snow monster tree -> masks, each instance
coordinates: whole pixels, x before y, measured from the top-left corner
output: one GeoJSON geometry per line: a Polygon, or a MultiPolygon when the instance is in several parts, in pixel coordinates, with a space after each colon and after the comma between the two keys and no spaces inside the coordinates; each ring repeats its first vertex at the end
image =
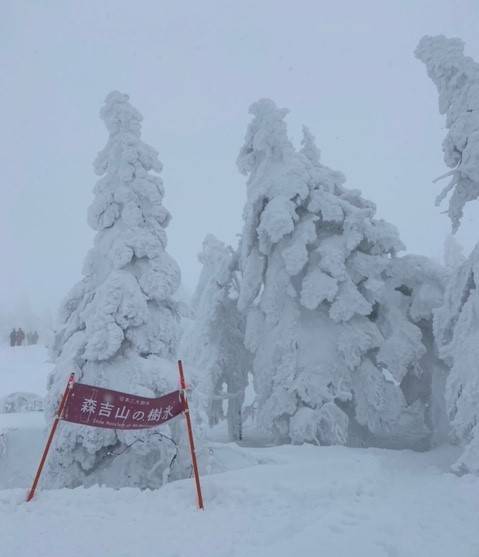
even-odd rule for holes
{"type": "Polygon", "coordinates": [[[320,163],[318,150],[310,133],[305,128],[302,151],[297,152],[288,138],[284,118],[288,111],[276,107],[272,100],[262,99],[251,106],[252,119],[237,161],[240,171],[248,177],[243,234],[240,249],[240,267],[243,273],[238,305],[247,315],[245,342],[254,355],[253,369],[258,402],[258,424],[279,440],[300,443],[306,441],[323,444],[357,444],[391,446],[419,446],[429,443],[431,429],[427,422],[428,395],[407,397],[408,376],[422,374],[421,360],[427,351],[420,329],[409,317],[399,291],[401,283],[391,285],[390,265],[397,251],[404,248],[393,225],[374,218],[375,205],[361,197],[360,191],[345,189],[343,176],[320,163]]]}
{"type": "MultiPolygon", "coordinates": [[[[94,190],[95,197],[88,213],[88,223],[96,232],[94,245],[85,259],[82,280],[72,289],[61,306],[60,321],[53,348],[56,364],[49,378],[47,414],[49,418],[56,410],[59,397],[69,374],[74,370],[77,381],[144,396],[159,396],[177,388],[177,374],[173,361],[176,353],[179,319],[176,303],[171,299],[180,284],[180,269],[166,250],[167,240],[165,231],[171,216],[162,203],[164,188],[159,174],[162,169],[157,152],[141,140],[141,114],[128,102],[129,96],[113,91],[107,97],[100,113],[109,133],[107,145],[98,155],[94,164],[96,174],[100,176],[94,190]]],[[[64,423],[59,434],[58,443],[50,459],[49,478],[51,485],[72,486],[100,483],[116,487],[122,486],[157,487],[167,480],[169,475],[183,476],[177,458],[174,467],[169,467],[179,446],[184,447],[182,429],[177,422],[157,430],[123,431],[92,428],[64,423]]]]}
{"type": "MultiPolygon", "coordinates": [[[[454,467],[458,473],[471,472],[479,473],[479,297],[478,293],[479,275],[479,243],[466,260],[452,273],[442,307],[436,312],[434,326],[435,337],[441,355],[451,368],[447,379],[446,400],[451,427],[452,440],[466,448],[454,467]]],[[[426,66],[428,74],[436,85],[439,95],[439,109],[441,114],[446,114],[446,126],[449,130],[443,143],[444,161],[452,170],[445,175],[451,177],[449,183],[437,199],[439,203],[452,191],[448,206],[448,213],[454,232],[459,228],[465,204],[479,198],[479,65],[471,58],[464,55],[464,43],[458,38],[449,39],[443,36],[422,37],[415,54],[426,66]]]]}

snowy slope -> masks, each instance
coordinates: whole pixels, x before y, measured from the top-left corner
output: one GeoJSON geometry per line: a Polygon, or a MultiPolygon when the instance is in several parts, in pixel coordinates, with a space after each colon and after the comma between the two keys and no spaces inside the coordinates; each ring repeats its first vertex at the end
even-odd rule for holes
{"type": "Polygon", "coordinates": [[[53,366],[48,360],[48,353],[46,348],[40,345],[15,347],[3,346],[0,345],[0,398],[15,392],[29,392],[44,396],[46,393],[46,378],[53,366]]]}
{"type": "Polygon", "coordinates": [[[265,449],[243,449],[225,446],[229,452],[234,451],[247,467],[203,477],[206,505],[205,512],[196,511],[192,480],[181,480],[156,491],[96,488],[40,492],[35,501],[28,504],[23,502],[25,490],[0,490],[0,536],[2,557],[54,557],[61,556],[136,557],[153,554],[163,557],[289,557],[293,555],[392,557],[477,557],[479,553],[477,518],[479,511],[479,478],[469,476],[460,478],[443,471],[454,457],[449,449],[427,453],[398,452],[382,450],[285,446],[265,449]]]}

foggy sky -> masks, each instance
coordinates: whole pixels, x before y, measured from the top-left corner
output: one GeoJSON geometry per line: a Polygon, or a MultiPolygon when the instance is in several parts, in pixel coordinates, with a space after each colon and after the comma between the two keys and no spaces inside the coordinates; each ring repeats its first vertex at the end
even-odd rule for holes
{"type": "MultiPolygon", "coordinates": [[[[260,97],[270,97],[292,111],[287,118],[291,138],[298,144],[303,122],[316,135],[323,163],[346,174],[348,187],[358,188],[378,206],[378,216],[395,224],[409,251],[440,259],[449,222],[433,202],[442,185],[431,181],[447,170],[442,160],[441,143],[445,135],[444,120],[438,113],[437,93],[422,64],[414,58],[413,51],[421,35],[441,33],[466,40],[466,53],[479,60],[479,3],[475,0],[251,1],[58,1],[28,2],[17,0],[1,0],[0,49],[1,196],[0,201],[0,308],[11,307],[27,296],[35,310],[56,309],[61,299],[80,277],[82,263],[94,237],[85,220],[96,178],[91,163],[108,138],[98,113],[106,94],[115,88],[130,95],[130,101],[144,116],[143,139],[157,149],[164,165],[165,205],[174,216],[168,232],[170,253],[180,263],[185,287],[192,292],[199,272],[197,257],[203,237],[210,232],[230,243],[237,243],[246,188],[235,162],[249,119],[248,106],[260,97]]],[[[469,250],[478,237],[473,225],[479,214],[478,206],[468,209],[458,238],[469,250]]]]}

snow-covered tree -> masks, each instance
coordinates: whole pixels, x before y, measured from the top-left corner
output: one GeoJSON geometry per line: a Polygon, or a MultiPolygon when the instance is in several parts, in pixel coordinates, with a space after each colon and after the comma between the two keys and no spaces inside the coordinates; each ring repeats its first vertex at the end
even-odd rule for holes
{"type": "Polygon", "coordinates": [[[438,205],[452,189],[448,210],[454,233],[458,228],[462,217],[465,204],[479,197],[479,65],[471,58],[464,55],[464,43],[458,38],[451,39],[441,36],[426,36],[421,39],[415,53],[418,58],[425,63],[428,74],[437,87],[439,95],[439,112],[446,115],[446,125],[449,131],[443,143],[444,161],[452,170],[443,177],[451,176],[450,182],[442,191],[436,201],[438,205]]]}
{"type": "Polygon", "coordinates": [[[203,242],[203,249],[199,257],[203,267],[192,302],[194,321],[181,340],[182,352],[186,361],[201,371],[199,387],[203,396],[210,425],[214,425],[224,418],[223,403],[227,401],[226,415],[229,435],[232,440],[241,439],[242,411],[249,370],[251,366],[251,356],[244,346],[244,316],[238,311],[237,300],[239,287],[236,252],[212,235],[208,235],[203,242]]]}
{"type": "MultiPolygon", "coordinates": [[[[444,304],[435,312],[434,331],[440,354],[451,368],[447,379],[446,392],[446,403],[451,426],[452,439],[465,446],[465,451],[454,466],[458,472],[479,471],[479,371],[477,365],[479,357],[479,297],[477,287],[479,279],[479,244],[452,274],[445,295],[444,304]]],[[[443,36],[423,37],[417,48],[416,56],[426,64],[428,73],[438,89],[440,113],[446,114],[446,125],[449,130],[443,145],[445,163],[453,169],[450,173],[452,180],[439,197],[440,201],[452,189],[453,193],[449,202],[448,214],[454,231],[459,227],[465,204],[479,197],[479,64],[463,54],[464,44],[460,39],[449,39],[443,36]]]]}
{"type": "MultiPolygon", "coordinates": [[[[381,328],[386,337],[389,330],[402,331],[403,336],[402,349],[403,353],[398,355],[392,352],[393,356],[404,361],[404,352],[410,350],[411,357],[408,370],[401,383],[401,389],[409,406],[419,408],[424,415],[426,424],[431,434],[426,440],[428,444],[439,444],[447,439],[448,427],[445,399],[445,388],[447,368],[439,357],[433,334],[433,321],[434,311],[442,305],[447,278],[447,271],[442,266],[423,256],[407,255],[391,259],[386,272],[386,284],[383,296],[383,302],[393,322],[381,328]]],[[[392,338],[398,335],[394,332],[392,338]]],[[[390,343],[390,337],[385,343],[390,343]]]]}
{"type": "Polygon", "coordinates": [[[294,442],[395,444],[399,446],[416,444],[431,435],[426,420],[426,404],[416,398],[409,403],[402,388],[410,372],[419,375],[420,362],[427,350],[422,341],[421,330],[406,318],[400,292],[391,293],[389,270],[392,258],[403,247],[393,226],[374,217],[376,207],[356,190],[345,189],[343,175],[322,165],[312,135],[305,129],[301,153],[296,152],[288,138],[284,118],[287,111],[276,107],[272,101],[263,99],[251,106],[252,119],[238,159],[239,170],[248,176],[243,236],[240,248],[240,265],[243,272],[238,307],[247,314],[246,345],[254,354],[254,375],[259,407],[259,423],[276,437],[294,442]]]}
{"type": "MultiPolygon", "coordinates": [[[[105,147],[98,155],[94,164],[96,174],[100,176],[94,190],[94,200],[88,211],[88,222],[96,232],[94,246],[85,259],[82,279],[70,292],[61,306],[60,321],[53,348],[56,365],[50,377],[47,413],[50,418],[54,412],[69,373],[76,372],[77,381],[144,396],[159,396],[178,387],[177,372],[173,363],[176,351],[179,318],[176,303],[171,299],[180,282],[180,268],[166,251],[167,239],[165,230],[170,220],[170,214],[162,204],[164,189],[159,173],[163,170],[157,152],[141,140],[141,114],[128,102],[129,96],[113,91],[107,96],[100,114],[110,135],[105,147]]],[[[99,483],[115,486],[157,487],[167,479],[182,429],[174,421],[160,428],[137,431],[120,431],[87,427],[64,423],[58,436],[57,446],[52,456],[49,469],[51,484],[71,486],[99,483]]],[[[177,458],[173,474],[181,475],[177,458]]]]}
{"type": "Polygon", "coordinates": [[[479,296],[476,288],[479,283],[479,245],[477,245],[469,257],[459,268],[450,279],[442,307],[436,311],[434,326],[435,336],[441,355],[451,368],[448,376],[446,390],[446,403],[451,426],[452,441],[465,445],[465,451],[454,467],[459,472],[471,471],[479,474],[479,371],[478,367],[479,355],[479,296]]]}

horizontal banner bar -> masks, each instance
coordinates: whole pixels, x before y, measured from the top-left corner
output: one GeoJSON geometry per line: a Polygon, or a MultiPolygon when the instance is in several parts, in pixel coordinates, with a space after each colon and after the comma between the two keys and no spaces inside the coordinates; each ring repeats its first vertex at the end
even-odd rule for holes
{"type": "Polygon", "coordinates": [[[175,391],[158,398],[148,398],[80,383],[75,383],[70,394],[63,416],[64,421],[96,427],[116,429],[141,429],[155,427],[162,424],[178,415],[184,411],[184,402],[179,391],[175,391]]]}

